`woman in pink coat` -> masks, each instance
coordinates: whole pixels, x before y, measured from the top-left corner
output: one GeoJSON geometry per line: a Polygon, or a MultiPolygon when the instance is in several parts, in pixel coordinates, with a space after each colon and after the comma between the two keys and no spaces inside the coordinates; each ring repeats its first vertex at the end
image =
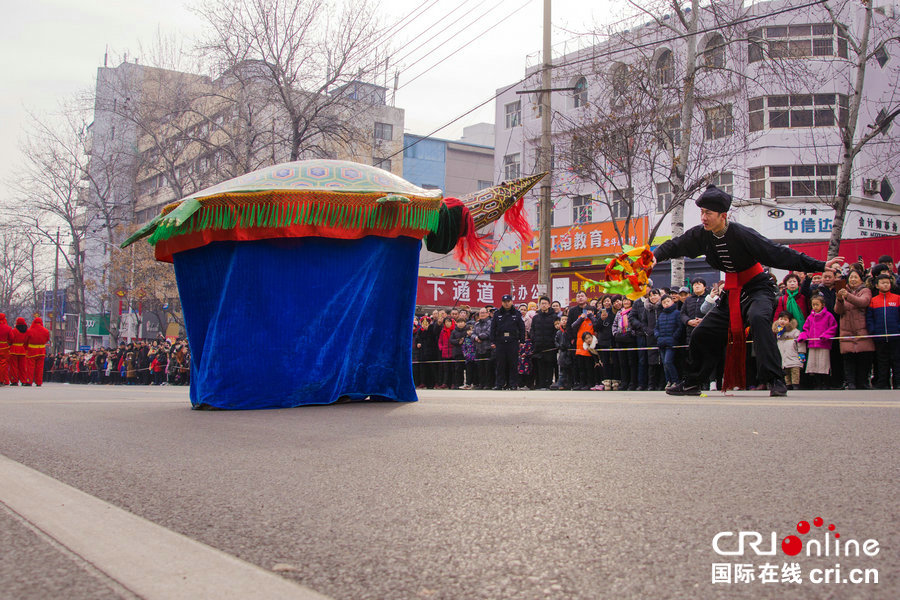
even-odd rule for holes
{"type": "Polygon", "coordinates": [[[866,324],[866,310],[872,300],[872,292],[864,283],[860,270],[854,264],[849,274],[847,287],[838,291],[836,296],[835,311],[840,320],[839,333],[840,337],[849,339],[841,339],[839,343],[844,366],[846,389],[866,389],[870,387],[868,378],[872,363],[875,348],[873,340],[867,337],[859,337],[851,339],[855,336],[869,336],[866,324]]]}
{"type": "Polygon", "coordinates": [[[832,339],[837,331],[837,323],[833,315],[825,309],[824,298],[819,295],[812,297],[811,304],[812,310],[804,324],[804,328],[798,339],[798,342],[806,341],[808,345],[806,372],[812,375],[816,385],[816,389],[825,389],[826,381],[830,372],[830,351],[832,344],[832,339]]]}

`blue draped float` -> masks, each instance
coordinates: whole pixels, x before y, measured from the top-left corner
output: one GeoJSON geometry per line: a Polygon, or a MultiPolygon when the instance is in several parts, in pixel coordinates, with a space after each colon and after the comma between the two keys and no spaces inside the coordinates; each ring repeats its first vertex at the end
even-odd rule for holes
{"type": "Polygon", "coordinates": [[[227,409],[257,409],[333,403],[340,399],[359,400],[367,398],[408,402],[417,400],[411,369],[411,333],[416,291],[415,287],[420,241],[408,237],[343,240],[312,237],[244,242],[218,242],[176,254],[174,263],[191,350],[191,404],[227,409]]]}

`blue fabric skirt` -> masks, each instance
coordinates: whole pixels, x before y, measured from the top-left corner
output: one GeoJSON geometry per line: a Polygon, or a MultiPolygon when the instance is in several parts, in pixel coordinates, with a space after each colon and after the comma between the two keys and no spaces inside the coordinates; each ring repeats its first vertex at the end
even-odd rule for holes
{"type": "Polygon", "coordinates": [[[191,403],[226,409],[258,409],[334,403],[340,399],[417,401],[411,366],[412,332],[420,241],[412,238],[384,238],[371,236],[358,240],[304,238],[238,242],[218,242],[174,255],[174,265],[192,357],[190,392],[191,403]]]}

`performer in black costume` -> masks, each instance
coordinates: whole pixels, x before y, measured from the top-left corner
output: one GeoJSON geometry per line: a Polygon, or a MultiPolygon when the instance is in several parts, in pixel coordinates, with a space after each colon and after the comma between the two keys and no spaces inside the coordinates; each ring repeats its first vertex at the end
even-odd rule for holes
{"type": "Polygon", "coordinates": [[[757,364],[757,372],[760,382],[769,384],[771,396],[786,396],[787,390],[784,382],[781,360],[772,326],[777,287],[762,265],[784,269],[811,272],[819,272],[843,262],[842,256],[823,262],[769,240],[753,229],[737,223],[729,223],[726,217],[733,197],[711,184],[695,202],[701,209],[701,223],[678,237],[663,243],[654,252],[655,262],[681,257],[695,258],[704,255],[708,265],[726,273],[726,291],[716,308],[706,315],[692,334],[689,345],[689,365],[683,381],[666,391],[673,395],[700,395],[700,385],[707,381],[727,347],[729,329],[732,334],[732,345],[726,349],[738,359],[726,364],[726,389],[732,385],[743,388],[742,367],[729,369],[728,365],[743,365],[744,349],[743,325],[749,325],[757,364]],[[743,323],[732,322],[732,317],[740,314],[743,323]]]}

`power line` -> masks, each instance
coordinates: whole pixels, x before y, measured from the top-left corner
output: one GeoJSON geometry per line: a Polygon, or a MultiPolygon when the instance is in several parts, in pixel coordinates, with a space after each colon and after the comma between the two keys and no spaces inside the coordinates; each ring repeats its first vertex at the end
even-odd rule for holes
{"type": "Polygon", "coordinates": [[[439,0],[422,0],[424,1],[420,4],[409,13],[384,31],[375,38],[373,45],[376,45],[385,39],[390,34],[395,34],[400,32],[421,16],[436,4],[439,0]],[[401,26],[400,25],[414,14],[422,9],[427,3],[428,5],[421,12],[405,24],[401,26]]]}
{"type": "Polygon", "coordinates": [[[502,19],[458,48],[442,59],[420,73],[398,88],[402,89],[420,77],[427,73],[470,45],[514,15],[519,12],[534,0],[526,0],[526,2],[502,19]]]}
{"type": "MultiPolygon", "coordinates": [[[[400,64],[411,55],[434,39],[447,31],[468,15],[463,15],[435,34],[407,52],[400,57],[394,60],[394,63],[400,64]]],[[[464,0],[448,13],[441,17],[431,25],[420,33],[424,34],[432,29],[470,2],[472,0],[464,0]]],[[[404,70],[413,66],[438,48],[435,48],[408,67],[404,67],[404,70]]],[[[501,0],[492,8],[488,12],[492,11],[500,5],[505,0],[501,0]]],[[[473,23],[487,14],[475,19],[473,23]]]]}

